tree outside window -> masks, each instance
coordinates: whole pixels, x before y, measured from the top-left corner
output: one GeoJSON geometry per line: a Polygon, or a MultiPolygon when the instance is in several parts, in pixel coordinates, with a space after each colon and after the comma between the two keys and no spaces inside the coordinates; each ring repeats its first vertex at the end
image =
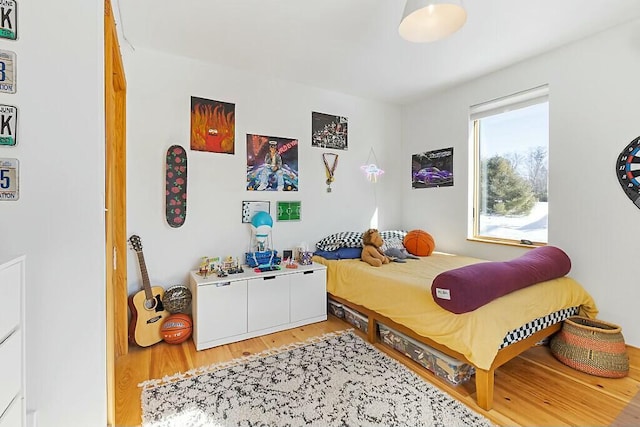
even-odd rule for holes
{"type": "Polygon", "coordinates": [[[548,240],[548,115],[549,107],[547,86],[471,107],[471,121],[474,134],[474,191],[472,215],[472,228],[469,238],[502,242],[546,244],[548,240]]]}

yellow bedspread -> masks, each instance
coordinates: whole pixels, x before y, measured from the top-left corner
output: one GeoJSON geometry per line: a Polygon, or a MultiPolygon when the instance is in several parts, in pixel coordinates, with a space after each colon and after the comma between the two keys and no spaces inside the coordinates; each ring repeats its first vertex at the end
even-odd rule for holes
{"type": "Polygon", "coordinates": [[[440,307],[432,298],[430,287],[433,280],[440,272],[483,261],[479,259],[435,252],[430,256],[415,260],[408,259],[405,264],[393,262],[377,268],[358,260],[328,260],[315,255],[313,260],[327,266],[327,292],[367,308],[385,316],[409,328],[421,336],[427,337],[463,355],[476,366],[482,369],[489,369],[507,333],[533,320],[564,308],[580,306],[580,315],[595,318],[598,312],[593,298],[572,278],[565,277],[539,283],[503,296],[469,313],[455,314],[440,307]]]}

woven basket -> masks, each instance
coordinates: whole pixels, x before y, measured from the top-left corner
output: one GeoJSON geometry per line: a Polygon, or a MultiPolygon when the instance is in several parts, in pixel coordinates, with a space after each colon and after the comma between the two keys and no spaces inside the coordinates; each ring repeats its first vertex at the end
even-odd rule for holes
{"type": "Polygon", "coordinates": [[[573,368],[596,376],[612,378],[620,378],[628,375],[629,367],[629,361],[623,336],[619,326],[599,320],[576,316],[567,318],[564,322],[561,330],[553,336],[550,342],[550,348],[553,355],[561,362],[573,368]]]}

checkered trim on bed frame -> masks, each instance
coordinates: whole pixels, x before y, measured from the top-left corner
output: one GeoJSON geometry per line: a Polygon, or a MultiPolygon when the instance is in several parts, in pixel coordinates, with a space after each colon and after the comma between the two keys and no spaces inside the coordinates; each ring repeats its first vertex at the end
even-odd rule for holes
{"type": "MultiPolygon", "coordinates": [[[[346,247],[362,247],[362,232],[345,231],[333,234],[326,237],[316,243],[316,250],[331,251],[346,247]]],[[[389,230],[387,231],[381,231],[380,234],[383,240],[395,237],[399,238],[402,241],[408,232],[400,230],[389,230]]]]}
{"type": "Polygon", "coordinates": [[[504,338],[502,343],[499,348],[501,349],[509,345],[527,338],[536,332],[556,323],[560,322],[571,316],[579,314],[579,307],[572,307],[557,311],[546,316],[538,318],[520,327],[509,332],[504,338]]]}

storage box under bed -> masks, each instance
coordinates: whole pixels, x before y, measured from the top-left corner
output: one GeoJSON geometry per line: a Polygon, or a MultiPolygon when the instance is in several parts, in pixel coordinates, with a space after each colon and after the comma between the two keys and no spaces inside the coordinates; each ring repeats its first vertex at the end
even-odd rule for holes
{"type": "Polygon", "coordinates": [[[328,297],[327,303],[328,301],[328,313],[332,314],[337,317],[339,318],[343,318],[345,317],[344,306],[341,304],[329,298],[328,297]]]}
{"type": "Polygon", "coordinates": [[[455,385],[468,381],[475,372],[474,367],[466,363],[460,361],[413,339],[382,324],[378,324],[381,342],[386,345],[399,351],[440,377],[455,385]]]}
{"type": "Polygon", "coordinates": [[[365,333],[369,332],[368,331],[368,317],[346,306],[343,306],[344,313],[344,317],[346,321],[360,330],[365,333]]]}

